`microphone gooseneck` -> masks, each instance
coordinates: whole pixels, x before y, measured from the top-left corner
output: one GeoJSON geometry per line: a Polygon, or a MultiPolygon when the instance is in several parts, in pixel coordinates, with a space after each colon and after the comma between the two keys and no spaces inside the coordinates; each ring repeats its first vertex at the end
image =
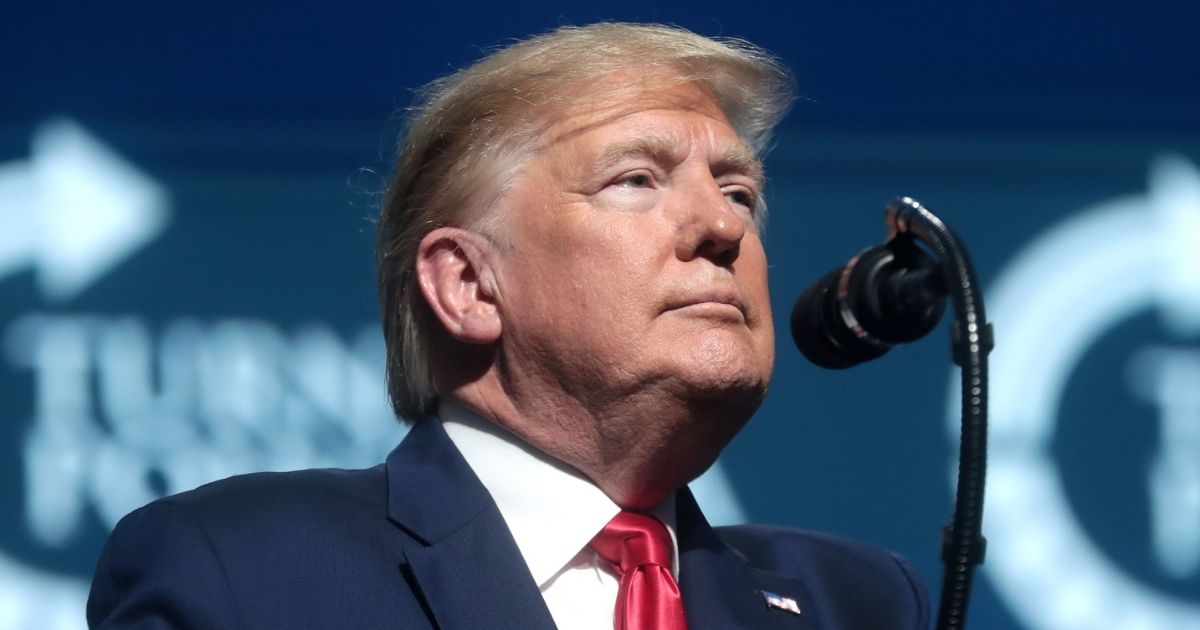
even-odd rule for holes
{"type": "Polygon", "coordinates": [[[941,555],[945,568],[936,629],[957,630],[964,628],[975,567],[984,561],[986,542],[981,533],[986,470],[988,377],[987,356],[994,346],[992,326],[988,323],[974,268],[960,240],[941,219],[913,199],[904,196],[889,203],[886,212],[890,238],[887,243],[866,250],[843,267],[826,275],[799,298],[792,314],[793,336],[802,353],[817,365],[842,369],[880,356],[895,345],[918,339],[934,328],[943,311],[945,296],[950,295],[956,317],[951,330],[952,359],[961,368],[962,416],[956,496],[953,519],[942,531],[941,555]]]}

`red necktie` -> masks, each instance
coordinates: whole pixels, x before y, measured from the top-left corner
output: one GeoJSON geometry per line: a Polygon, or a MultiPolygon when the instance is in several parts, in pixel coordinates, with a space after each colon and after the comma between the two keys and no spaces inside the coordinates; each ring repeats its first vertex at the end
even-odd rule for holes
{"type": "Polygon", "coordinates": [[[679,588],[671,572],[671,542],[669,533],[663,523],[653,517],[622,511],[591,541],[592,548],[611,565],[614,571],[621,576],[614,618],[615,630],[687,630],[687,624],[679,588]]]}

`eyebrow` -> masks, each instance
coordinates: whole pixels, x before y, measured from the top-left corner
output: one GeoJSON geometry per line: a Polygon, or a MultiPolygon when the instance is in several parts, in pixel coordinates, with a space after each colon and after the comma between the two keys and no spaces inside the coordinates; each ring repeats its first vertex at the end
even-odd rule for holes
{"type": "MultiPolygon", "coordinates": [[[[598,157],[596,163],[600,169],[606,169],[630,157],[648,157],[660,163],[677,164],[684,159],[681,148],[684,144],[663,136],[640,136],[615,143],[605,148],[598,157]]],[[[715,176],[733,173],[741,174],[752,178],[760,189],[763,183],[763,168],[761,162],[748,147],[739,142],[725,149],[710,166],[715,176]]]]}
{"type": "Polygon", "coordinates": [[[764,182],[763,164],[747,146],[739,142],[726,149],[720,157],[713,165],[713,170],[716,175],[721,175],[732,172],[751,177],[761,192],[764,182]]]}

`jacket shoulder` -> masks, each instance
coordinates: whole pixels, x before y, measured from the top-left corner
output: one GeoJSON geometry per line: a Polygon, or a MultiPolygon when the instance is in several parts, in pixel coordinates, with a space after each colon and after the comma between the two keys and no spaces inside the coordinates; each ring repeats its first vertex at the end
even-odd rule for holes
{"type": "Polygon", "coordinates": [[[825,533],[778,527],[746,525],[716,528],[717,535],[756,569],[782,574],[802,582],[822,609],[820,617],[843,620],[836,627],[872,627],[870,620],[891,620],[892,627],[911,627],[923,630],[929,626],[930,612],[927,590],[915,569],[902,557],[873,545],[825,533]],[[911,626],[895,623],[903,619],[915,620],[911,626]]]}
{"type": "Polygon", "coordinates": [[[284,472],[268,472],[240,475],[202,485],[193,490],[162,498],[148,506],[168,506],[176,508],[201,521],[211,521],[215,525],[242,525],[255,521],[284,522],[299,518],[310,524],[328,520],[334,525],[348,513],[368,512],[375,515],[384,513],[386,498],[386,478],[382,464],[371,468],[359,470],[331,469],[313,469],[284,472]]]}
{"type": "Polygon", "coordinates": [[[364,470],[308,470],[284,473],[259,473],[232,477],[150,503],[123,518],[112,533],[99,560],[88,603],[89,625],[117,628],[186,623],[202,627],[334,627],[346,622],[355,627],[384,626],[383,619],[409,621],[414,628],[426,617],[399,575],[405,539],[386,518],[387,479],[382,466],[364,470]]]}

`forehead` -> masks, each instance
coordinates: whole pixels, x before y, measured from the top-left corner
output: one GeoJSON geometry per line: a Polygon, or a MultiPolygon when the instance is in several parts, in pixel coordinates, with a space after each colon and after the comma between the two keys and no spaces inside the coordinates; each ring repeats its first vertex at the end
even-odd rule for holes
{"type": "Polygon", "coordinates": [[[622,74],[615,74],[595,83],[584,86],[553,114],[546,125],[541,148],[543,152],[553,154],[567,153],[577,157],[590,157],[594,161],[614,161],[629,154],[647,154],[667,159],[673,156],[679,159],[698,142],[712,151],[715,160],[756,177],[761,176],[761,166],[753,152],[735,132],[710,90],[695,82],[652,81],[644,77],[631,78],[622,74]]]}

